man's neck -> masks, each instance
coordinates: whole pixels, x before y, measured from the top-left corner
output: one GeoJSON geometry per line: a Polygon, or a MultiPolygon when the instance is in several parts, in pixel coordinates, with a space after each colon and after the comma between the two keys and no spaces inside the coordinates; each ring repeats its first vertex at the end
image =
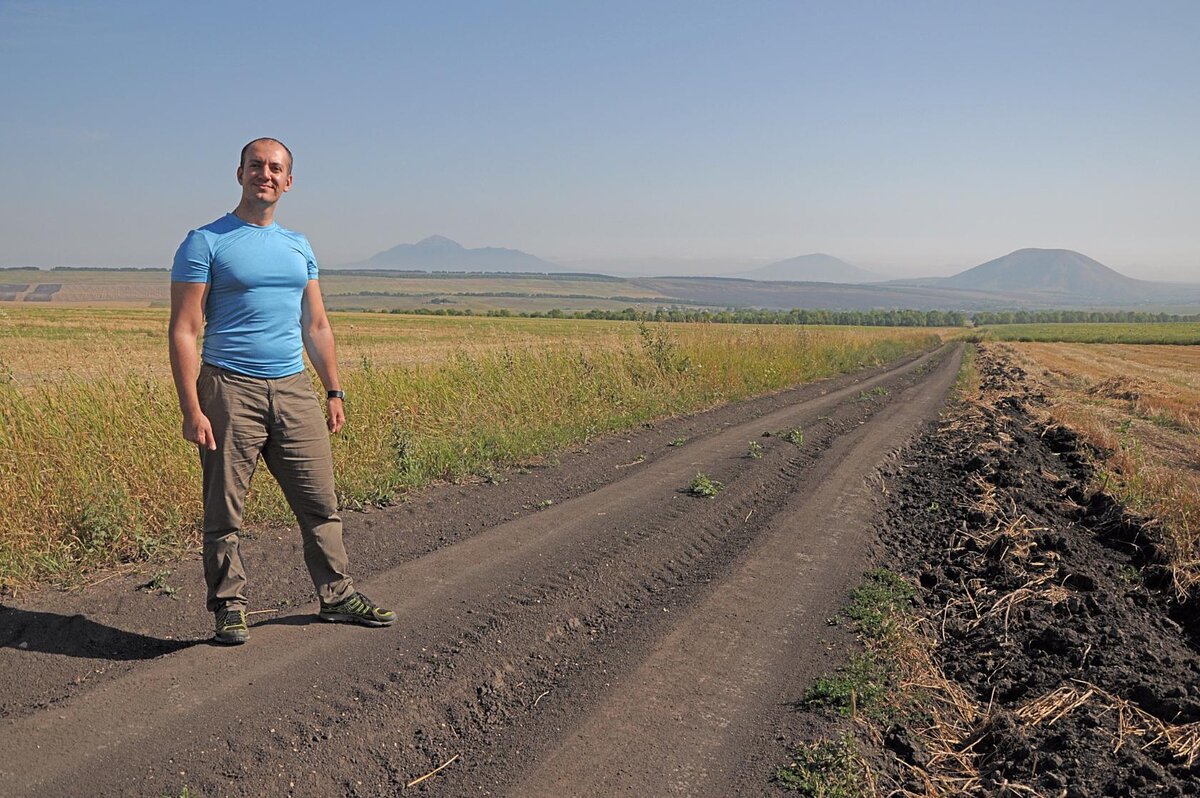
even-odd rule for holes
{"type": "Polygon", "coordinates": [[[270,226],[273,222],[275,204],[263,205],[248,203],[243,199],[232,213],[243,221],[258,226],[270,226]]]}

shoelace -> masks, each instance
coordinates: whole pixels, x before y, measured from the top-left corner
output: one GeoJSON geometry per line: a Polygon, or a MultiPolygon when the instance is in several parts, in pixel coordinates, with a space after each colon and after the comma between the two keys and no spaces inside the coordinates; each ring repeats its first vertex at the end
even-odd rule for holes
{"type": "Polygon", "coordinates": [[[221,617],[221,627],[224,629],[242,627],[246,626],[245,613],[241,611],[225,611],[221,617]]]}

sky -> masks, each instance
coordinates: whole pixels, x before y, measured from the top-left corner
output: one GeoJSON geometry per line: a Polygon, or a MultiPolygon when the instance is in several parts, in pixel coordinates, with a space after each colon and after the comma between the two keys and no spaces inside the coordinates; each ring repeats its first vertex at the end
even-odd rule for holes
{"type": "Polygon", "coordinates": [[[0,265],[167,266],[185,233],[233,209],[240,193],[234,175],[241,146],[258,135],[281,138],[295,152],[295,184],[277,208],[277,222],[307,234],[325,267],[354,263],[393,246],[440,233],[469,247],[498,246],[520,249],[557,262],[663,273],[681,263],[712,270],[823,251],[888,276],[947,275],[1026,246],[1072,248],[1136,278],[1200,281],[1200,2],[1021,0],[714,2],[601,1],[320,3],[0,2],[0,265]]]}

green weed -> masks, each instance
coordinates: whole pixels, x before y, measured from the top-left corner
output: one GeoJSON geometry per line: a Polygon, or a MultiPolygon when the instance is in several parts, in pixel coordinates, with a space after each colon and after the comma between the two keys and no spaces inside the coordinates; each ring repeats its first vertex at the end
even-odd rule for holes
{"type": "Polygon", "coordinates": [[[693,495],[708,498],[713,498],[723,489],[723,485],[720,481],[713,480],[703,473],[697,473],[689,485],[688,492],[693,495]]]}
{"type": "Polygon", "coordinates": [[[889,395],[889,390],[881,386],[878,386],[872,389],[860,391],[857,401],[861,402],[870,401],[878,397],[881,397],[889,395]]]}
{"type": "Polygon", "coordinates": [[[150,580],[137,588],[149,592],[158,592],[172,598],[176,598],[177,588],[167,583],[167,579],[170,575],[171,571],[158,571],[152,576],[150,580]]]}
{"type": "Polygon", "coordinates": [[[750,441],[748,449],[747,456],[752,459],[759,459],[763,456],[764,448],[760,442],[756,441],[750,441]]]}
{"type": "Polygon", "coordinates": [[[888,670],[883,662],[868,654],[858,654],[851,657],[850,661],[832,674],[821,677],[806,691],[803,701],[809,708],[820,707],[829,708],[844,716],[854,717],[861,713],[874,718],[886,713],[883,701],[887,693],[888,670]]]}
{"type": "Polygon", "coordinates": [[[793,791],[812,798],[865,798],[870,794],[867,790],[864,765],[857,751],[857,744],[853,735],[846,735],[836,740],[823,740],[800,743],[796,748],[791,763],[776,770],[775,782],[786,790],[793,791]]]}
{"type": "Polygon", "coordinates": [[[850,602],[844,611],[845,615],[856,624],[860,633],[871,640],[880,640],[893,629],[896,615],[909,608],[916,593],[915,588],[899,575],[889,570],[880,568],[869,572],[866,580],[852,592],[850,602]]]}
{"type": "Polygon", "coordinates": [[[1120,568],[1117,574],[1124,583],[1132,587],[1142,586],[1143,582],[1142,572],[1137,568],[1131,565],[1125,565],[1120,568]]]}
{"type": "MultiPolygon", "coordinates": [[[[899,575],[886,569],[876,569],[854,590],[842,614],[849,619],[866,645],[866,653],[852,655],[847,664],[816,680],[805,693],[802,704],[809,708],[825,708],[846,717],[864,719],[877,726],[924,716],[912,697],[893,684],[904,666],[905,633],[898,620],[906,616],[916,589],[899,575]]],[[[866,764],[854,754],[855,746],[851,735],[838,740],[801,744],[791,764],[776,771],[776,782],[789,789],[804,791],[806,795],[848,796],[865,795],[866,764]]],[[[836,626],[836,618],[828,622],[836,626]]]]}
{"type": "Polygon", "coordinates": [[[798,446],[802,445],[804,441],[804,434],[802,429],[798,426],[790,429],[783,433],[782,437],[788,442],[798,446]]]}

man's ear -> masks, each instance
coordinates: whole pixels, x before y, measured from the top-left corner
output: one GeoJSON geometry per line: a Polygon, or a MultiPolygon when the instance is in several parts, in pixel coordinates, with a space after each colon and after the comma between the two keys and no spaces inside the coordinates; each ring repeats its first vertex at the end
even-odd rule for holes
{"type": "Polygon", "coordinates": [[[243,175],[244,171],[243,166],[239,165],[236,172],[236,176],[238,184],[242,186],[243,180],[243,175]]]}

